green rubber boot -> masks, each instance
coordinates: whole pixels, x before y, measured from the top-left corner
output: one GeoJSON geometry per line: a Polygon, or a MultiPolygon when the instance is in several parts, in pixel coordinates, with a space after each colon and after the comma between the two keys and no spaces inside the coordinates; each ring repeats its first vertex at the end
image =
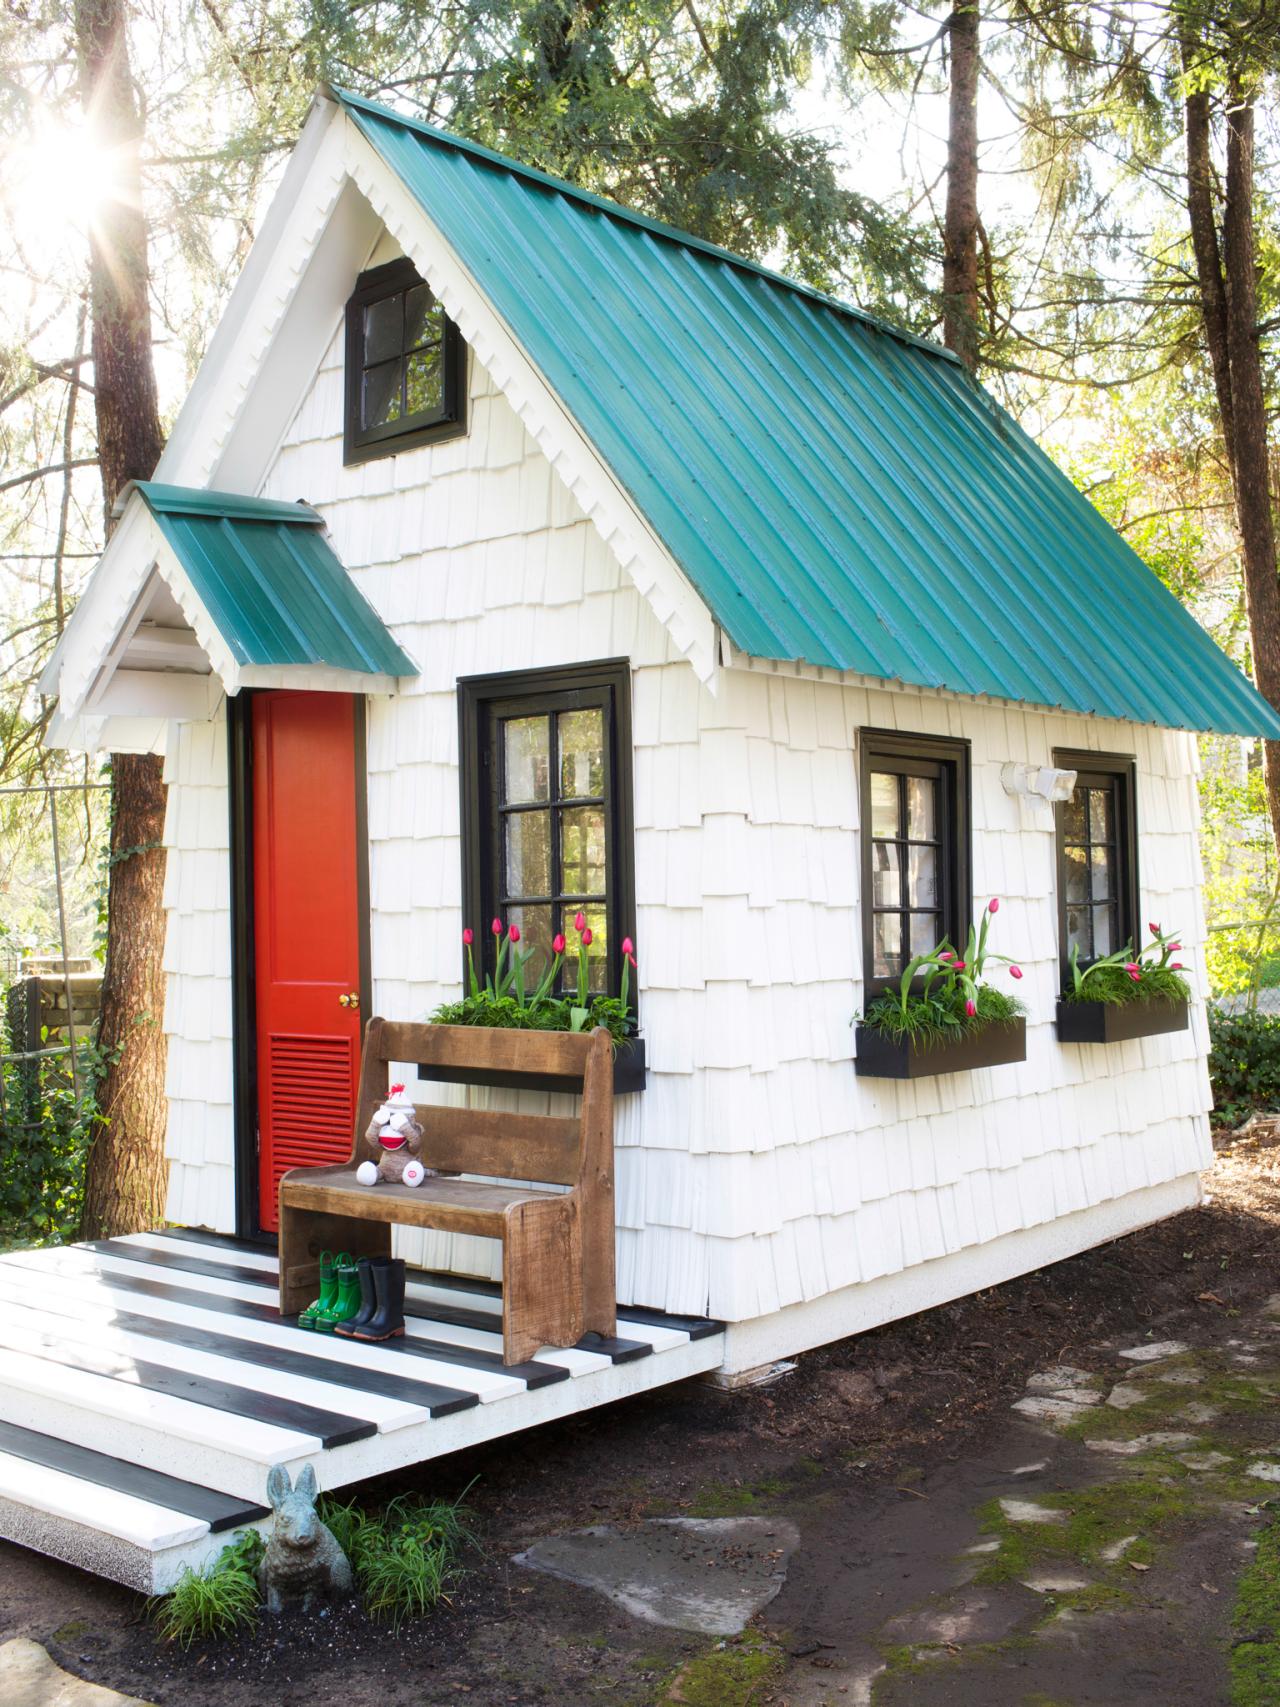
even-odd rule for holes
{"type": "Polygon", "coordinates": [[[335,1260],[336,1276],[336,1288],[333,1300],[327,1310],[317,1314],[314,1325],[317,1332],[332,1333],[337,1323],[348,1320],[358,1312],[362,1301],[356,1261],[347,1253],[340,1253],[335,1260]]]}
{"type": "Polygon", "coordinates": [[[325,1251],[320,1254],[320,1296],[298,1315],[298,1327],[314,1331],[318,1315],[331,1309],[337,1294],[337,1274],[332,1253],[325,1251]]]}

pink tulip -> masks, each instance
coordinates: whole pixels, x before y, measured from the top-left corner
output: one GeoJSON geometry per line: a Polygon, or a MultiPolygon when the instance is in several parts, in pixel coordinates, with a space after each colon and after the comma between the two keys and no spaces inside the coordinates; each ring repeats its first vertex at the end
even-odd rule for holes
{"type": "Polygon", "coordinates": [[[1180,942],[1174,941],[1169,944],[1168,947],[1171,952],[1176,952],[1181,950],[1181,946],[1180,942]]]}
{"type": "Polygon", "coordinates": [[[500,919],[496,917],[491,921],[491,932],[496,937],[500,937],[502,933],[502,924],[500,919]]]}
{"type": "Polygon", "coordinates": [[[1183,963],[1174,962],[1171,966],[1172,971],[1179,972],[1185,969],[1183,963]]]}
{"type": "Polygon", "coordinates": [[[586,923],[585,915],[580,911],[575,915],[574,922],[574,927],[580,933],[585,929],[586,923]]]}
{"type": "Polygon", "coordinates": [[[629,936],[623,938],[621,945],[621,952],[625,955],[632,955],[634,952],[634,943],[629,936]]]}
{"type": "Polygon", "coordinates": [[[1127,968],[1129,975],[1133,981],[1140,981],[1141,977],[1141,973],[1139,969],[1135,968],[1127,968]]]}
{"type": "Polygon", "coordinates": [[[1136,974],[1140,974],[1141,968],[1139,962],[1130,962],[1124,964],[1124,970],[1132,976],[1136,974]]]}
{"type": "Polygon", "coordinates": [[[971,999],[967,999],[965,1005],[966,1016],[974,1017],[977,1011],[976,1002],[971,999]]]}
{"type": "Polygon", "coordinates": [[[580,933],[582,945],[589,948],[593,940],[593,934],[590,928],[583,928],[580,933]]]}
{"type": "Polygon", "coordinates": [[[989,914],[994,914],[998,912],[999,908],[999,898],[992,898],[988,907],[989,914]]]}
{"type": "Polygon", "coordinates": [[[518,943],[521,939],[521,933],[518,926],[513,924],[509,930],[509,938],[514,943],[518,943]]]}
{"type": "Polygon", "coordinates": [[[1156,923],[1149,922],[1148,929],[1153,936],[1158,936],[1160,933],[1160,926],[1156,923]]]}
{"type": "Polygon", "coordinates": [[[965,970],[966,964],[963,960],[955,959],[952,962],[952,970],[965,970]]]}
{"type": "Polygon", "coordinates": [[[1022,970],[1017,965],[1011,965],[1009,969],[1011,977],[1017,980],[1021,980],[1023,976],[1022,970]]]}
{"type": "Polygon", "coordinates": [[[566,944],[566,940],[563,934],[557,934],[553,939],[552,947],[554,953],[558,955],[564,953],[566,944]]]}
{"type": "Polygon", "coordinates": [[[464,945],[470,947],[474,940],[473,932],[470,927],[466,927],[462,934],[462,938],[464,945]]]}
{"type": "Polygon", "coordinates": [[[950,961],[954,959],[953,951],[947,950],[943,950],[938,954],[937,959],[944,961],[950,961]]]}

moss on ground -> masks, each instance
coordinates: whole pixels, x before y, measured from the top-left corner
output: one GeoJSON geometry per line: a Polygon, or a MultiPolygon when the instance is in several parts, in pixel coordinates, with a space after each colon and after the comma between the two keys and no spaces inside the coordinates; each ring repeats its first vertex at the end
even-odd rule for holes
{"type": "Polygon", "coordinates": [[[1036,1503],[1065,1515],[1061,1523],[1020,1523],[1009,1520],[996,1500],[979,1509],[981,1531],[1000,1541],[1000,1551],[983,1559],[975,1580],[986,1585],[1019,1580],[1043,1566],[1068,1563],[1097,1570],[1122,1572],[1133,1564],[1152,1563],[1157,1541],[1202,1511],[1202,1503],[1185,1473],[1178,1479],[1169,1476],[1155,1454],[1155,1462],[1134,1461],[1134,1473],[1125,1479],[1039,1497],[1036,1503]],[[1131,1535],[1139,1537],[1120,1560],[1109,1563],[1102,1556],[1107,1548],[1131,1535]]]}
{"type": "Polygon", "coordinates": [[[739,1482],[707,1483],[701,1487],[689,1507],[689,1515],[702,1518],[713,1518],[751,1515],[757,1512],[762,1501],[775,1499],[784,1492],[787,1483],[779,1477],[771,1477],[749,1484],[739,1482]]]}
{"type": "Polygon", "coordinates": [[[1232,1623],[1233,1643],[1230,1658],[1231,1701],[1234,1707],[1273,1707],[1280,1698],[1280,1519],[1274,1518],[1260,1536],[1256,1555],[1239,1582],[1232,1623]]]}
{"type": "Polygon", "coordinates": [[[1204,1426],[1186,1418],[1187,1406],[1207,1405],[1217,1410],[1223,1419],[1250,1416],[1272,1411],[1280,1394],[1280,1379],[1271,1374],[1245,1376],[1234,1372],[1206,1367],[1203,1360],[1186,1357],[1171,1361],[1171,1366],[1195,1368],[1202,1378],[1194,1385],[1167,1383],[1148,1377],[1138,1380],[1136,1371],[1128,1378],[1143,1389],[1146,1397],[1138,1404],[1122,1409],[1103,1404],[1090,1408],[1061,1431],[1066,1437],[1082,1440],[1098,1438],[1128,1439],[1157,1430],[1190,1432],[1197,1435],[1197,1449],[1207,1445],[1204,1426]]]}
{"type": "Polygon", "coordinates": [[[764,1688],[780,1676],[786,1662],[782,1650],[750,1630],[741,1637],[719,1644],[709,1652],[686,1664],[668,1682],[659,1700],[689,1707],[747,1707],[762,1700],[764,1688]]]}

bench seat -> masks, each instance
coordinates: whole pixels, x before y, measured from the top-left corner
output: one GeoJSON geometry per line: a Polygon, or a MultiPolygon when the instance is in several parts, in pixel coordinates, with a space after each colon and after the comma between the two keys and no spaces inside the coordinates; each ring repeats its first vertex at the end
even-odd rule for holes
{"type": "Polygon", "coordinates": [[[508,1210],[531,1202],[554,1201],[564,1194],[534,1188],[452,1178],[428,1178],[418,1187],[384,1183],[368,1188],[357,1181],[354,1167],[314,1167],[292,1176],[289,1202],[295,1208],[381,1221],[390,1218],[399,1224],[428,1227],[437,1230],[500,1238],[508,1210]]]}

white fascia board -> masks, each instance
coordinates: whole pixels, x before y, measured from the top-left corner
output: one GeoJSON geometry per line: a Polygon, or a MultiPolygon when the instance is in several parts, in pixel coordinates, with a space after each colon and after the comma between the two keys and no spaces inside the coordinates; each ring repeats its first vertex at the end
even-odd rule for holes
{"type": "Polygon", "coordinates": [[[399,690],[399,679],[387,674],[347,670],[322,664],[315,665],[239,666],[237,688],[268,688],[356,694],[370,696],[395,696],[399,690]]]}
{"type": "Polygon", "coordinates": [[[43,743],[50,748],[94,754],[98,752],[164,755],[169,725],[168,718],[109,715],[88,716],[82,715],[67,716],[58,711],[51,718],[43,743]]]}
{"type": "Polygon", "coordinates": [[[64,717],[80,713],[86,697],[119,636],[134,611],[153,564],[158,533],[141,497],[133,494],[117,524],[40,679],[39,691],[48,697],[56,697],[64,717]]]}
{"type": "MultiPolygon", "coordinates": [[[[291,309],[295,295],[344,189],[342,114],[330,100],[318,99],[314,104],[192,384],[153,476],[158,481],[197,487],[215,486],[254,495],[266,466],[237,481],[226,455],[251,397],[261,397],[260,379],[270,350],[291,309]]],[[[278,410],[295,409],[314,372],[303,361],[298,371],[276,376],[281,391],[274,401],[278,410]]]]}
{"type": "Polygon", "coordinates": [[[539,447],[608,544],[702,682],[714,691],[718,665],[717,628],[709,608],[564,403],[555,393],[439,229],[346,115],[346,171],[414,264],[539,447]]]}

